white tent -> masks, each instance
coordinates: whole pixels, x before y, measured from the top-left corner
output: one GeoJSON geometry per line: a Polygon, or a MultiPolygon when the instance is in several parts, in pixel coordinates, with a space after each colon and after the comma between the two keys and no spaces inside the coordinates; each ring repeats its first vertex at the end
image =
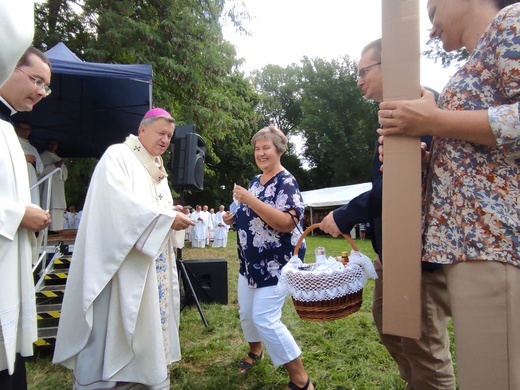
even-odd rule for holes
{"type": "Polygon", "coordinates": [[[305,206],[312,208],[323,208],[346,205],[354,198],[372,188],[372,184],[369,182],[365,183],[343,186],[326,188],[301,192],[305,206]]]}
{"type": "MultiPolygon", "coordinates": [[[[306,208],[308,207],[310,211],[310,223],[314,225],[314,220],[313,209],[337,207],[348,204],[352,199],[365,192],[370,190],[373,184],[369,182],[365,183],[343,186],[326,188],[301,192],[304,204],[306,208]]],[[[351,233],[352,237],[355,237],[354,233],[351,233]]]]}

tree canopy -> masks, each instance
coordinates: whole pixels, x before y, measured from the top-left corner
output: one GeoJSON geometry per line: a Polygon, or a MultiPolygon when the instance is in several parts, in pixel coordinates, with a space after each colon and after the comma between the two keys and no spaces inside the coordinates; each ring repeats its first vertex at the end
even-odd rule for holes
{"type": "MultiPolygon", "coordinates": [[[[240,62],[235,49],[223,36],[222,23],[233,23],[237,30],[245,32],[241,22],[249,17],[241,0],[118,0],[48,0],[36,4],[36,27],[35,46],[45,50],[62,41],[85,61],[109,63],[147,63],[153,66],[153,105],[166,108],[174,115],[177,124],[194,124],[207,145],[204,190],[185,194],[186,203],[229,204],[233,183],[246,184],[257,172],[250,143],[251,136],[262,127],[272,124],[278,127],[291,138],[299,135],[304,141],[303,151],[291,145],[281,161],[298,179],[303,190],[366,181],[377,126],[374,105],[363,99],[356,83],[356,66],[348,57],[331,61],[303,58],[300,64],[294,64],[286,68],[270,65],[248,77],[238,70],[240,62]]],[[[86,192],[84,174],[77,179],[71,177],[67,185],[69,194],[79,197],[73,202],[82,203],[81,188],[86,192]]],[[[74,171],[82,172],[82,162],[75,161],[74,171]]],[[[91,172],[92,162],[86,161],[83,172],[91,172]]]]}
{"type": "Polygon", "coordinates": [[[469,57],[469,53],[465,48],[452,52],[447,52],[442,49],[440,40],[437,38],[428,40],[429,49],[422,53],[426,56],[426,57],[432,59],[436,62],[440,62],[443,67],[447,67],[453,64],[458,63],[465,61],[469,57]]]}

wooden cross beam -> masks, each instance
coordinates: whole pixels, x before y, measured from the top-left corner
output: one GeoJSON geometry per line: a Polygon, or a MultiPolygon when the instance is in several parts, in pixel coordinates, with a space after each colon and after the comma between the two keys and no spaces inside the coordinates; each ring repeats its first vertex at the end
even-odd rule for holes
{"type": "MultiPolygon", "coordinates": [[[[420,138],[415,138],[394,136],[385,138],[384,143],[383,222],[383,333],[416,339],[420,338],[421,330],[421,266],[421,165],[420,138]]],[[[382,57],[383,97],[385,101],[408,99],[416,99],[420,97],[419,0],[382,0],[382,57]]]]}

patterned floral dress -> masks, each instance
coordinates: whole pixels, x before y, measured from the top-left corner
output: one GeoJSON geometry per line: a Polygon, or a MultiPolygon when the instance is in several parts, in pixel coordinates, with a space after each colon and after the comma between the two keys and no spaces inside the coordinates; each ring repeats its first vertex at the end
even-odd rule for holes
{"type": "MultiPolygon", "coordinates": [[[[301,235],[301,227],[295,227],[292,232],[288,233],[279,232],[270,227],[248,206],[241,203],[235,215],[235,220],[237,228],[237,242],[240,265],[240,274],[246,277],[250,287],[257,288],[276,285],[282,269],[292,256],[295,245],[301,235]]],[[[257,175],[250,184],[249,191],[262,201],[282,211],[295,210],[299,226],[304,214],[304,205],[298,185],[294,177],[287,171],[283,170],[272,178],[263,186],[260,181],[261,175],[257,175]]]]}
{"type": "Polygon", "coordinates": [[[448,138],[434,138],[426,192],[425,209],[424,261],[448,264],[473,260],[499,261],[520,267],[520,194],[519,190],[520,168],[520,126],[519,109],[520,87],[520,3],[501,10],[480,39],[466,64],[460,68],[445,87],[439,99],[439,107],[445,110],[488,110],[489,121],[498,145],[491,147],[448,138]]]}

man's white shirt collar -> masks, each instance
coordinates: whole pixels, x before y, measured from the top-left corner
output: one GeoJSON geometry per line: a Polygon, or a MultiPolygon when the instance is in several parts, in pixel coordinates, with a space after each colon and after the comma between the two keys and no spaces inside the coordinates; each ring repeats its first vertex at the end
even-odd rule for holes
{"type": "Polygon", "coordinates": [[[0,101],[2,101],[11,111],[11,116],[17,113],[17,111],[4,99],[1,95],[0,97],[0,101]]]}

